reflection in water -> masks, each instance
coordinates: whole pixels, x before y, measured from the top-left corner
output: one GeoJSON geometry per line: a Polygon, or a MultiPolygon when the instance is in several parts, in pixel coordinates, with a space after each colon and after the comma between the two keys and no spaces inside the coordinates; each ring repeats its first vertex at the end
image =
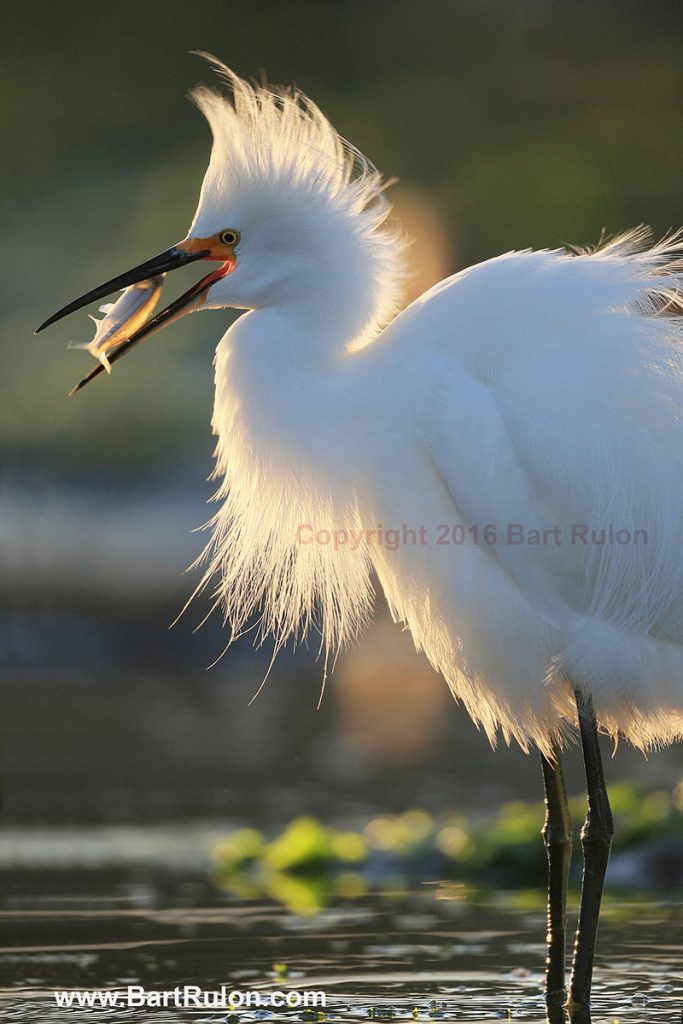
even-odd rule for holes
{"type": "MultiPolygon", "coordinates": [[[[5,949],[1,964],[0,1014],[6,1021],[78,1022],[81,1011],[55,1008],[50,994],[53,989],[120,989],[131,983],[159,990],[192,983],[211,990],[222,985],[266,993],[271,989],[325,990],[329,1000],[324,1018],[291,1011],[240,1010],[238,1014],[207,1010],[199,1014],[174,1009],[130,1010],[120,1020],[167,1022],[199,1019],[205,1024],[261,1020],[394,1021],[508,1020],[568,1024],[563,1011],[553,1009],[547,1017],[543,996],[542,912],[498,897],[480,905],[463,898],[450,899],[448,889],[431,886],[351,900],[339,896],[315,917],[300,917],[269,900],[238,899],[217,890],[200,875],[186,870],[129,867],[124,870],[17,872],[10,876],[0,917],[5,949]]],[[[593,1024],[670,1024],[680,1012],[683,984],[679,939],[683,907],[638,903],[606,907],[594,991],[593,1024]]],[[[112,1020],[111,1011],[89,1009],[82,1018],[94,1024],[112,1020]]],[[[589,1024],[585,1015],[573,1018],[572,1024],[589,1024]]]]}

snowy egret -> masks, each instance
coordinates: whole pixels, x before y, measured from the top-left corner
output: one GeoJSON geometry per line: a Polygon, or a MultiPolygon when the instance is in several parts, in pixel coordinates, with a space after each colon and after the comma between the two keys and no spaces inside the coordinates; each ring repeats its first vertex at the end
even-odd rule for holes
{"type": "Polygon", "coordinates": [[[230,89],[229,97],[203,86],[192,94],[212,129],[213,149],[188,237],[157,256],[69,303],[42,326],[112,292],[200,259],[219,266],[127,338],[110,356],[110,363],[169,321],[198,309],[228,307],[244,311],[218,344],[215,365],[218,502],[201,587],[215,580],[214,598],[235,636],[257,615],[261,634],[273,636],[276,652],[288,638],[318,628],[326,653],[359,634],[372,610],[374,572],[391,610],[494,744],[497,736],[541,752],[548,815],[543,832],[549,863],[547,993],[549,1004],[564,997],[566,886],[572,836],[559,752],[578,725],[587,776],[588,814],[583,828],[584,874],[569,997],[570,1007],[588,1005],[600,903],[613,828],[598,746],[599,730],[644,749],[674,742],[683,731],[683,329],[673,313],[683,270],[680,234],[653,246],[642,228],[586,251],[514,251],[449,277],[395,316],[411,256],[399,231],[390,225],[382,178],[372,164],[339,136],[314,103],[298,92],[248,84],[211,57],[230,89]]]}

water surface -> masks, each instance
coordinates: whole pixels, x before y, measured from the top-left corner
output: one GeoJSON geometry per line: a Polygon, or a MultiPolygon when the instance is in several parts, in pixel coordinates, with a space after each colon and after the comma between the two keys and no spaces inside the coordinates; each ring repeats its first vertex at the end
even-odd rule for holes
{"type": "MultiPolygon", "coordinates": [[[[3,1020],[27,1022],[196,1021],[319,1020],[336,1021],[400,1020],[545,1021],[542,993],[543,915],[540,909],[525,909],[519,896],[490,895],[484,902],[471,902],[457,886],[421,885],[408,890],[385,880],[384,891],[356,899],[336,899],[318,914],[300,917],[273,900],[241,898],[221,891],[205,872],[181,867],[129,864],[123,867],[9,871],[1,912],[0,1005],[3,1020]],[[304,1010],[225,1010],[56,1008],[52,989],[121,989],[131,983],[158,990],[195,983],[203,988],[325,990],[328,998],[324,1018],[304,1010]]],[[[683,969],[680,941],[683,907],[656,902],[609,902],[604,914],[594,995],[593,1024],[680,1024],[683,1001],[683,969]]]]}

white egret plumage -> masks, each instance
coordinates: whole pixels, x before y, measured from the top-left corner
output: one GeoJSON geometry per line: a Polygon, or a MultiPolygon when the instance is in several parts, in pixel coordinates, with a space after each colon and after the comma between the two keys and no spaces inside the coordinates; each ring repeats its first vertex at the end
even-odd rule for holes
{"type": "Polygon", "coordinates": [[[246,310],[217,345],[214,415],[219,486],[205,573],[234,633],[256,615],[277,646],[315,625],[329,651],[360,633],[372,609],[374,572],[396,620],[402,623],[493,743],[498,735],[541,752],[549,813],[544,831],[550,869],[548,997],[551,1002],[564,991],[565,907],[570,832],[559,750],[579,723],[588,783],[589,815],[584,830],[584,883],[569,999],[575,1008],[588,1003],[600,898],[613,830],[596,737],[599,729],[646,749],[679,740],[683,733],[683,326],[674,314],[683,272],[680,234],[652,246],[642,228],[586,252],[557,250],[511,252],[447,278],[395,317],[410,257],[400,233],[388,224],[382,177],[367,160],[342,140],[314,103],[295,91],[249,85],[215,61],[231,88],[231,98],[203,87],[193,93],[213,132],[213,148],[194,221],[185,240],[64,307],[44,325],[116,289],[198,259],[218,261],[218,268],[130,336],[110,361],[170,320],[196,309],[227,307],[246,310]]]}

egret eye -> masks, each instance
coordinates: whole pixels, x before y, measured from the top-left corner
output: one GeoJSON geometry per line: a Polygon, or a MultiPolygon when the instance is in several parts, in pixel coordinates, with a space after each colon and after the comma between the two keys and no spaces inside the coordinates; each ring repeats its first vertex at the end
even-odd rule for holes
{"type": "Polygon", "coordinates": [[[221,244],[232,247],[236,246],[240,240],[240,235],[238,231],[231,229],[227,229],[220,232],[218,238],[221,244]]]}

